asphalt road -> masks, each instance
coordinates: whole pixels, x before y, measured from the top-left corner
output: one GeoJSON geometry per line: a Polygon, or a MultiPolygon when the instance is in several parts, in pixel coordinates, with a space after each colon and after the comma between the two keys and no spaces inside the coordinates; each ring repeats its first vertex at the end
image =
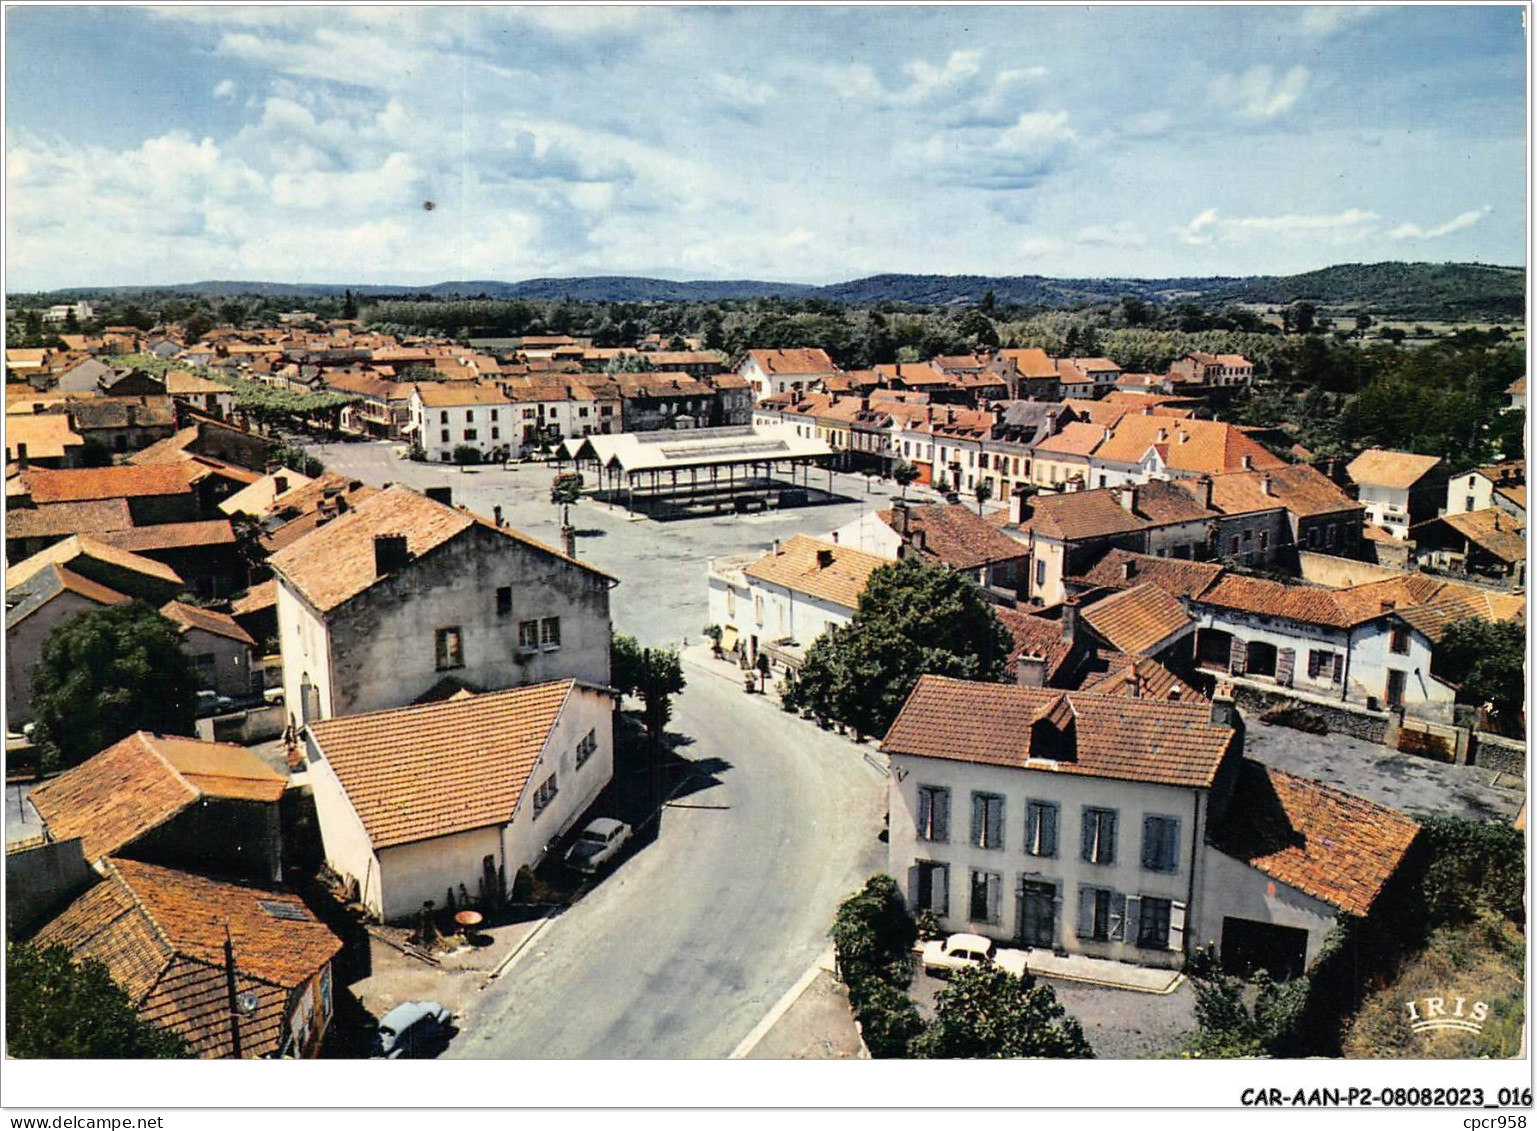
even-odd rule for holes
{"type": "Polygon", "coordinates": [[[826,947],[826,931],[839,901],[887,864],[882,832],[887,780],[850,744],[779,710],[771,700],[744,695],[735,670],[705,658],[690,658],[672,729],[695,739],[682,752],[701,765],[696,785],[663,810],[659,834],[544,930],[524,955],[467,1010],[447,1056],[454,1058],[725,1058],[826,947]]]}

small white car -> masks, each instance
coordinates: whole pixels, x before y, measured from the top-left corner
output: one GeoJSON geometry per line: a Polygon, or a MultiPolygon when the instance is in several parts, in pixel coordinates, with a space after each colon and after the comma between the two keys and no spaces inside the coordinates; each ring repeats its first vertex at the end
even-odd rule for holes
{"type": "Polygon", "coordinates": [[[567,864],[576,871],[590,874],[595,873],[615,858],[632,836],[632,829],[627,823],[610,818],[598,818],[588,824],[567,851],[565,858],[567,864]]]}
{"type": "Polygon", "coordinates": [[[982,936],[968,933],[956,933],[944,939],[936,939],[925,943],[922,949],[922,963],[925,974],[946,975],[956,970],[988,965],[995,965],[1022,978],[1026,973],[1026,955],[1023,951],[998,948],[993,941],[982,936]]]}

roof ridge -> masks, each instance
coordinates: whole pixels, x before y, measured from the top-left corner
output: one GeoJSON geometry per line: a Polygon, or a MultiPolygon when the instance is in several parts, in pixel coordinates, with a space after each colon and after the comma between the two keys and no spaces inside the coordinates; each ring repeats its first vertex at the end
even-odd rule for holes
{"type": "MultiPolygon", "coordinates": [[[[116,858],[109,857],[104,861],[113,879],[126,894],[138,911],[149,925],[155,936],[170,956],[177,956],[181,954],[180,950],[172,941],[156,917],[146,905],[119,868],[116,858]]],[[[156,977],[155,985],[164,974],[165,966],[156,977]]]]}

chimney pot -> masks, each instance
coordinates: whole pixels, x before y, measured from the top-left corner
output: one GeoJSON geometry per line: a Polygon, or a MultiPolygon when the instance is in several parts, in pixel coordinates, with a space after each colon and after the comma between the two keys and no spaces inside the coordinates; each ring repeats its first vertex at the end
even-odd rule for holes
{"type": "Polygon", "coordinates": [[[1026,652],[1020,654],[1016,661],[1016,685],[1021,687],[1036,688],[1044,687],[1046,662],[1045,657],[1026,652]]]}
{"type": "Polygon", "coordinates": [[[1062,607],[1060,634],[1063,641],[1073,642],[1077,636],[1078,610],[1076,606],[1070,603],[1064,603],[1062,607]]]}
{"type": "Polygon", "coordinates": [[[280,495],[287,492],[289,485],[289,481],[287,475],[274,475],[274,495],[280,495]]]}

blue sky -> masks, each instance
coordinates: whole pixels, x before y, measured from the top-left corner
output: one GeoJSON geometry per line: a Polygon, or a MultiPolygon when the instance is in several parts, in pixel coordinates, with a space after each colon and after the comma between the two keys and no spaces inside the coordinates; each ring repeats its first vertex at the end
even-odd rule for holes
{"type": "Polygon", "coordinates": [[[1519,7],[963,8],[566,8],[10,8],[6,19],[7,268],[9,289],[230,279],[392,283],[610,273],[827,282],[879,272],[1156,276],[1293,272],[1339,262],[1410,259],[1525,263],[1525,44],[1519,7]]]}

